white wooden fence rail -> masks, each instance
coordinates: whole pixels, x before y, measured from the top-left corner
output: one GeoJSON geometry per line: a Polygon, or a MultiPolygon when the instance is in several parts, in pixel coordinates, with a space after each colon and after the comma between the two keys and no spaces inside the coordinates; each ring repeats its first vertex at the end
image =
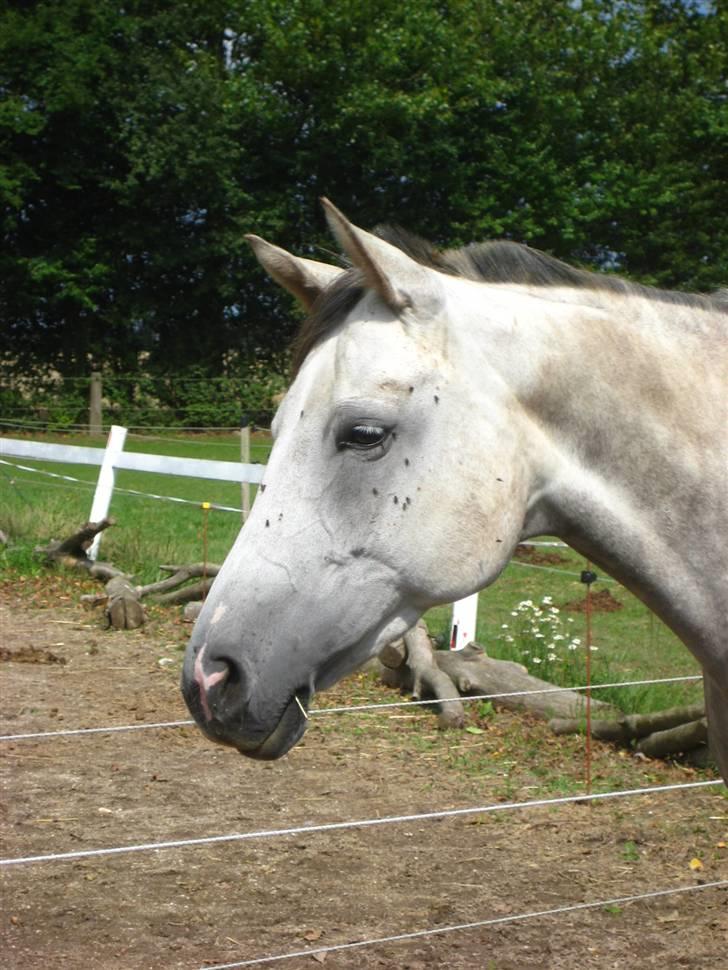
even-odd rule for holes
{"type": "MultiPolygon", "coordinates": [[[[100,470],[89,520],[98,522],[107,515],[113,493],[116,470],[121,469],[240,483],[261,483],[265,469],[265,465],[226,461],[176,457],[124,451],[127,429],[120,426],[112,425],[106,448],[99,448],[31,441],[0,436],[0,456],[72,464],[99,466],[100,470]]],[[[451,649],[463,649],[475,636],[478,593],[454,603],[450,642],[451,649]]],[[[88,554],[91,559],[96,559],[102,534],[98,534],[88,554]]]]}

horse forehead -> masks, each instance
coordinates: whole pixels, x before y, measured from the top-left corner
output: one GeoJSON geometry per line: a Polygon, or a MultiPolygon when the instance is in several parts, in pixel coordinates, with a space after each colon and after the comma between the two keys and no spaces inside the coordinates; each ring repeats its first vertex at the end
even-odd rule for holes
{"type": "Polygon", "coordinates": [[[424,366],[425,348],[415,339],[400,320],[395,319],[387,321],[363,319],[352,323],[341,329],[335,343],[333,372],[336,391],[352,392],[372,390],[380,386],[392,386],[408,383],[413,374],[424,366]]]}

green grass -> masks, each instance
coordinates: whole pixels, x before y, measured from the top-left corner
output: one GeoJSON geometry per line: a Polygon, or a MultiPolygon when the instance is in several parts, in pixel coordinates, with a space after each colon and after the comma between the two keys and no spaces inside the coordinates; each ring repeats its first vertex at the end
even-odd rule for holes
{"type": "MultiPolygon", "coordinates": [[[[593,684],[598,684],[699,674],[699,665],[678,638],[633,595],[602,573],[592,589],[595,594],[606,588],[622,608],[613,612],[594,612],[592,620],[592,643],[599,649],[592,653],[591,678],[593,684]]],[[[527,659],[520,652],[521,643],[509,644],[503,639],[515,623],[511,613],[526,599],[540,605],[544,597],[550,597],[564,619],[570,617],[569,632],[586,642],[585,613],[564,610],[565,605],[584,601],[586,588],[578,576],[585,567],[585,560],[571,549],[558,549],[564,561],[547,569],[535,568],[526,563],[511,562],[497,582],[480,594],[478,608],[477,639],[492,657],[526,663],[527,659]]],[[[605,689],[595,692],[595,697],[615,704],[627,713],[654,711],[677,705],[699,702],[702,698],[701,684],[688,683],[605,689]]],[[[567,673],[561,675],[557,665],[552,666],[545,678],[561,686],[574,686],[586,683],[585,651],[582,645],[567,673]]],[[[443,607],[431,611],[426,617],[431,633],[444,641],[449,627],[449,608],[443,607]]],[[[545,676],[537,668],[529,667],[535,676],[545,676]]]]}
{"type": "MultiPolygon", "coordinates": [[[[157,578],[160,563],[202,561],[205,514],[200,506],[204,502],[241,508],[241,490],[238,484],[122,470],[116,474],[116,486],[109,514],[119,523],[103,535],[100,558],[108,559],[145,582],[157,578]],[[190,506],[124,493],[123,488],[181,498],[195,503],[190,506]]],[[[0,527],[21,546],[6,553],[6,564],[12,564],[24,547],[47,543],[49,539],[63,537],[88,519],[98,468],[90,466],[11,459],[19,464],[82,480],[81,484],[0,465],[0,527]]],[[[129,436],[125,447],[127,451],[235,461],[240,459],[240,441],[235,435],[183,435],[164,438],[129,436]]],[[[240,529],[241,515],[213,509],[207,513],[208,561],[222,562],[240,529]]],[[[81,435],[46,435],[43,440],[97,447],[105,445],[105,439],[81,435]]],[[[255,434],[251,446],[251,461],[265,462],[270,450],[269,437],[255,434]]],[[[257,488],[250,486],[251,501],[257,488]]]]}
{"type": "MultiPolygon", "coordinates": [[[[240,508],[240,487],[236,484],[124,471],[117,474],[117,485],[110,512],[118,524],[103,535],[100,556],[135,575],[141,583],[159,578],[158,564],[202,560],[205,515],[200,506],[203,501],[240,508]],[[123,488],[184,498],[195,504],[181,505],[123,493],[123,488]]],[[[18,460],[21,464],[81,479],[85,484],[72,483],[0,465],[0,528],[14,539],[10,546],[0,553],[0,566],[27,575],[41,570],[31,551],[35,545],[65,536],[88,518],[98,468],[18,460]]],[[[623,607],[615,612],[595,612],[593,620],[592,682],[598,683],[698,674],[698,666],[675,636],[625,589],[601,576],[593,587],[595,594],[606,588],[623,607]]],[[[562,549],[563,562],[542,569],[513,561],[495,584],[479,595],[477,639],[493,657],[524,661],[522,642],[510,644],[503,637],[514,629],[512,613],[524,599],[538,604],[548,595],[564,619],[570,616],[569,632],[585,641],[585,614],[563,610],[564,606],[584,599],[585,587],[578,578],[585,561],[572,550],[562,549]]],[[[239,460],[240,446],[237,435],[174,434],[161,437],[129,436],[127,450],[201,458],[239,460]]],[[[655,686],[599,691],[596,697],[613,702],[627,712],[646,712],[701,699],[701,689],[691,684],[655,686]]],[[[211,509],[207,516],[207,561],[222,562],[240,529],[240,515],[211,509]]],[[[548,679],[565,684],[584,683],[584,649],[573,656],[566,681],[557,669],[550,669],[548,679]]],[[[449,606],[433,609],[425,616],[432,634],[446,641],[450,618],[449,606]]],[[[48,435],[45,440],[102,447],[106,440],[85,435],[48,435]]],[[[271,446],[267,435],[255,434],[251,447],[251,460],[265,462],[271,446]]]]}

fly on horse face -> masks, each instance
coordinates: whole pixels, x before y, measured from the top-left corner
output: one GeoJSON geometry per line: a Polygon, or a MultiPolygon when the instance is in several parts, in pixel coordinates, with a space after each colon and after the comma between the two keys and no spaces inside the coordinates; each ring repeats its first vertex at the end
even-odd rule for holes
{"type": "Polygon", "coordinates": [[[328,687],[409,629],[427,608],[460,599],[494,582],[521,541],[544,533],[558,536],[632,590],[681,637],[703,667],[710,737],[724,777],[728,780],[728,545],[725,534],[728,505],[728,304],[714,298],[661,291],[573,268],[522,245],[495,242],[444,252],[396,230],[373,235],[356,227],[325,200],[328,223],[351,264],[347,269],[296,257],[254,236],[248,237],[262,266],[309,309],[297,345],[296,376],[273,422],[274,444],[259,495],[198,619],[185,660],[182,692],[204,734],[253,758],[277,759],[302,737],[313,692],[328,687]]]}

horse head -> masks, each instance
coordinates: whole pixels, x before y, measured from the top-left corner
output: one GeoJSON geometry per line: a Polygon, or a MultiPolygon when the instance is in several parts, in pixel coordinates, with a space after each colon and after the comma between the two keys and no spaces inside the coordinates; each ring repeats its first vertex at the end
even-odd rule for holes
{"type": "Polygon", "coordinates": [[[206,735],[255,758],[274,759],[289,750],[305,732],[306,708],[314,694],[355,669],[412,626],[427,608],[465,596],[491,582],[507,563],[522,530],[529,486],[510,418],[511,392],[495,372],[483,391],[481,360],[474,369],[467,337],[468,317],[455,302],[446,276],[420,264],[397,247],[352,225],[333,205],[324,203],[330,227],[352,264],[348,270],[298,258],[256,237],[248,237],[263,268],[301,301],[311,314],[302,332],[303,359],[273,422],[274,443],[260,492],[199,616],[186,656],[183,674],[183,696],[206,735]],[[451,326],[451,315],[460,309],[462,333],[451,326]]]}

